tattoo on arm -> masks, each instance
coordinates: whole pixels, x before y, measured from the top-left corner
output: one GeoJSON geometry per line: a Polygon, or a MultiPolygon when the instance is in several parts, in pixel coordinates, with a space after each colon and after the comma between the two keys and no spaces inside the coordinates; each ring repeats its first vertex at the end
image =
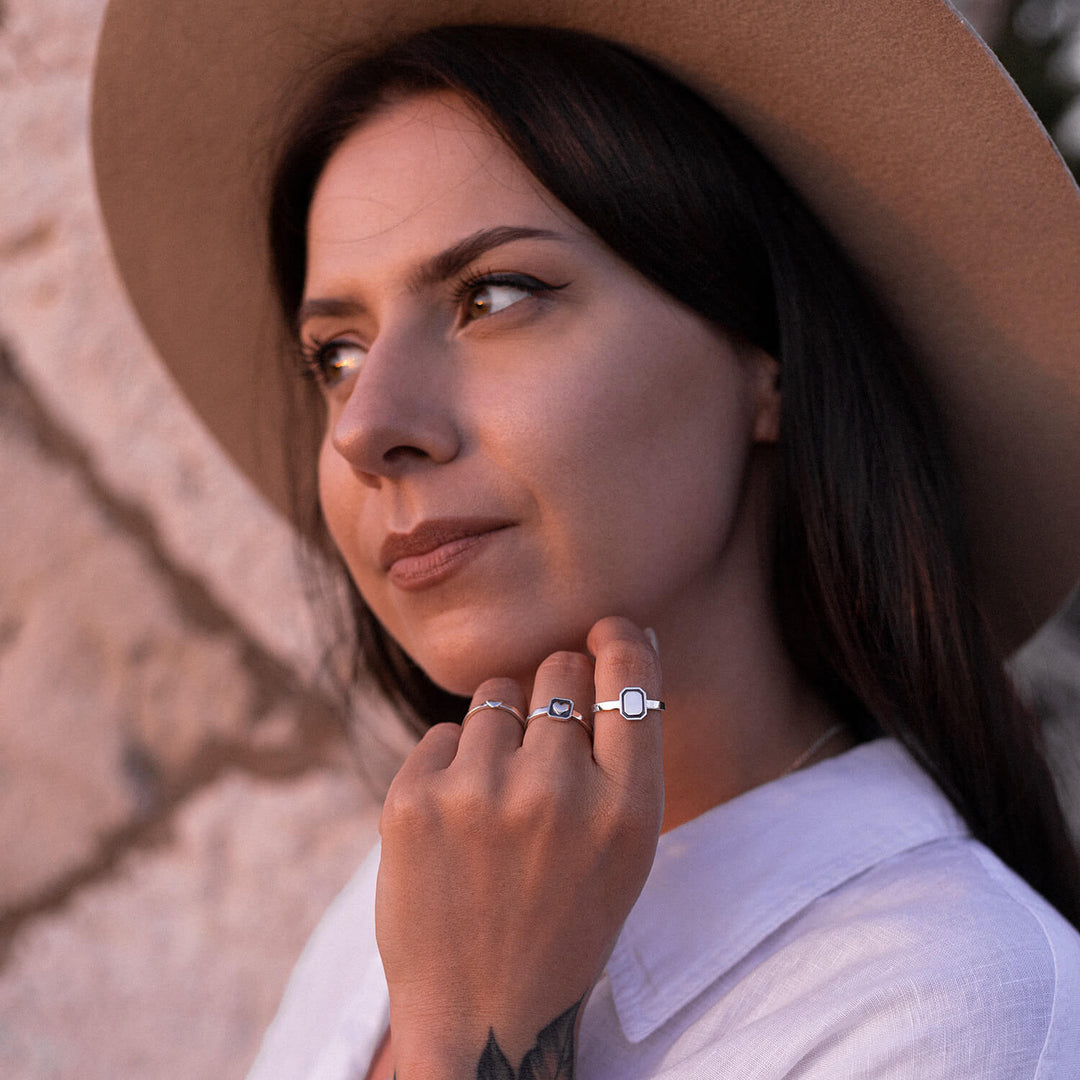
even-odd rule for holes
{"type": "Polygon", "coordinates": [[[489,1037],[477,1067],[477,1080],[573,1080],[575,1051],[574,1039],[577,1016],[584,999],[582,998],[540,1031],[536,1044],[524,1057],[519,1070],[515,1071],[496,1041],[493,1031],[489,1031],[489,1037]]]}

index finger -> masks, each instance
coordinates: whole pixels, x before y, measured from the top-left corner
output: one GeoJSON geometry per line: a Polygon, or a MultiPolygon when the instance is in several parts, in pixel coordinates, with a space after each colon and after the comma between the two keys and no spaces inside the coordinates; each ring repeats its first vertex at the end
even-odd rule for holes
{"type": "Polygon", "coordinates": [[[642,629],[628,619],[609,616],[595,624],[588,636],[587,645],[595,660],[595,701],[609,706],[594,714],[593,757],[609,775],[619,776],[627,784],[637,785],[662,781],[662,712],[647,705],[660,699],[661,675],[659,658],[642,629]],[[639,719],[626,719],[623,710],[634,716],[646,713],[639,719]]]}

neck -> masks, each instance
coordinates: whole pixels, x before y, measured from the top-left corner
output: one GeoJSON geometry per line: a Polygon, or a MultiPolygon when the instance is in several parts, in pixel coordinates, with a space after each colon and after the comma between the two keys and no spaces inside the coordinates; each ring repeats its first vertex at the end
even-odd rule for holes
{"type": "MultiPolygon", "coordinates": [[[[818,693],[801,677],[783,644],[775,617],[766,573],[719,574],[709,586],[697,581],[652,623],[657,634],[664,677],[663,696],[667,706],[664,719],[665,832],[717,805],[786,773],[838,719],[818,693]]],[[[844,727],[800,764],[808,765],[849,748],[853,741],[844,727]]],[[[755,543],[747,548],[753,559],[760,559],[760,549],[755,543]]]]}

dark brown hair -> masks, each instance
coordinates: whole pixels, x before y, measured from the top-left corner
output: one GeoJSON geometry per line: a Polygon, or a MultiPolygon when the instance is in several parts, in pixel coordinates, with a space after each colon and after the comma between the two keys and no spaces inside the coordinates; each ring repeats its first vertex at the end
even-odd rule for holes
{"type": "MultiPolygon", "coordinates": [[[[885,732],[900,739],[956,805],[973,832],[1074,922],[1080,921],[1080,872],[1045,760],[1037,721],[1017,700],[973,595],[964,530],[940,421],[907,343],[828,233],[756,148],[716,110],[682,83],[619,46],[565,30],[459,26],[423,32],[376,58],[343,60],[294,126],[274,181],[269,232],[279,295],[286,318],[294,318],[304,290],[306,213],[321,169],[348,132],[374,109],[401,96],[449,88],[475,106],[548,190],[623,259],[684,304],[780,360],[784,413],[775,472],[775,591],[787,646],[803,674],[824,693],[861,739],[885,732]]],[[[385,692],[419,726],[462,716],[464,703],[435,686],[378,624],[349,583],[359,652],[385,692]]],[[[297,514],[318,514],[310,500],[297,514]]]]}

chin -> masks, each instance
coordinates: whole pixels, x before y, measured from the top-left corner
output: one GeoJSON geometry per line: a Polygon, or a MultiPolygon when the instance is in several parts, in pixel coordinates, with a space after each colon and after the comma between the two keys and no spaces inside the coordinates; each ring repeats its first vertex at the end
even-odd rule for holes
{"type": "Polygon", "coordinates": [[[468,636],[468,640],[457,640],[452,646],[444,639],[438,649],[422,648],[411,651],[410,655],[432,682],[448,692],[470,698],[483,682],[492,678],[509,678],[518,682],[526,692],[530,690],[538,665],[552,653],[560,650],[585,651],[583,634],[572,640],[558,640],[539,636],[524,638],[519,634],[502,634],[494,632],[468,636]]]}
{"type": "Polygon", "coordinates": [[[519,659],[516,663],[510,658],[488,652],[474,652],[470,650],[447,655],[413,657],[432,682],[447,692],[469,698],[485,680],[497,677],[509,677],[528,688],[531,683],[536,664],[530,667],[519,659]]]}

